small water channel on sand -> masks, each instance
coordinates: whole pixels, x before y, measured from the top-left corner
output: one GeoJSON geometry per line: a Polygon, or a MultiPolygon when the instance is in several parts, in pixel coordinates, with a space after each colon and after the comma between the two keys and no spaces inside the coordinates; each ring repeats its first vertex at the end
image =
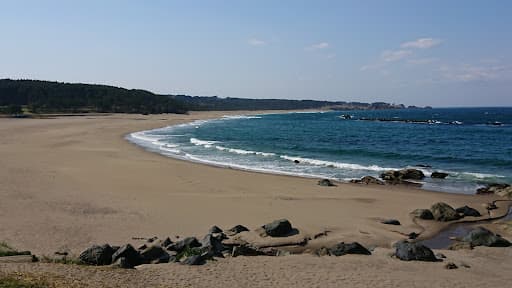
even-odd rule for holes
{"type": "MultiPolygon", "coordinates": [[[[426,240],[420,241],[420,243],[432,249],[446,249],[454,242],[453,238],[462,238],[472,230],[478,226],[498,219],[494,218],[489,220],[483,220],[476,222],[454,224],[450,226],[433,237],[426,240]]],[[[512,220],[512,207],[509,207],[508,213],[503,217],[498,220],[502,221],[507,221],[512,220]]]]}

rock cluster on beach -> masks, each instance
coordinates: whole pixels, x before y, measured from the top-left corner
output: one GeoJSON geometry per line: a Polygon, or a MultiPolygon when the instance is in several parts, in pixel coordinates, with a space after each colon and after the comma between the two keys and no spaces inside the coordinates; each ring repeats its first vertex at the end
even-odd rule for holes
{"type": "Polygon", "coordinates": [[[412,217],[418,218],[424,220],[434,220],[444,222],[459,220],[460,219],[467,216],[474,217],[480,217],[481,215],[479,211],[466,205],[467,206],[460,207],[456,209],[447,204],[442,202],[439,202],[432,205],[430,209],[418,209],[414,210],[410,213],[412,217]]]}
{"type": "Polygon", "coordinates": [[[512,198],[512,186],[508,184],[496,183],[492,184],[489,184],[484,187],[477,189],[477,194],[494,194],[503,197],[512,198]]]}

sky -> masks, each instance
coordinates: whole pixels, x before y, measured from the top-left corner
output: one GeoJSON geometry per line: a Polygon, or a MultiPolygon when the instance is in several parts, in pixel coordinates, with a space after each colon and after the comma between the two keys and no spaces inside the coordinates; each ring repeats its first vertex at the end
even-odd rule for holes
{"type": "Polygon", "coordinates": [[[466,106],[512,106],[512,1],[481,0],[376,1],[276,1],[193,1],[132,1],[126,0],[48,1],[0,0],[0,78],[47,80],[65,82],[95,83],[148,90],[157,93],[252,98],[273,98],[402,103],[408,105],[443,107],[466,106]]]}

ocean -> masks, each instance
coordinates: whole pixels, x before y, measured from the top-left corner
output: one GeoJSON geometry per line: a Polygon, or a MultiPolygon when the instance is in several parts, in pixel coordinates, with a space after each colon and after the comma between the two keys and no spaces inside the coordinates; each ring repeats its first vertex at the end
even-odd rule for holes
{"type": "Polygon", "coordinates": [[[368,175],[378,177],[383,171],[406,168],[421,169],[427,177],[420,182],[423,189],[455,193],[474,194],[477,188],[489,183],[512,183],[512,108],[444,108],[440,109],[413,109],[362,111],[301,112],[297,113],[227,116],[217,119],[199,121],[129,134],[127,139],[151,151],[171,157],[213,165],[253,171],[346,181],[368,175]],[[433,179],[429,177],[434,170],[450,174],[446,179],[433,179]]]}

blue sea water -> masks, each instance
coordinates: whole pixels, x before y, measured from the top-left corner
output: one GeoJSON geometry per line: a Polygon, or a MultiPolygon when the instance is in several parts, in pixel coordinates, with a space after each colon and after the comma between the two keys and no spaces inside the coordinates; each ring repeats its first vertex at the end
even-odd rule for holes
{"type": "Polygon", "coordinates": [[[420,109],[357,111],[344,111],[228,116],[218,119],[201,121],[129,134],[129,140],[150,150],[172,157],[215,165],[263,172],[312,177],[328,178],[345,181],[367,175],[376,176],[387,170],[411,167],[421,169],[428,177],[434,171],[450,173],[446,179],[433,179],[427,177],[421,181],[425,189],[457,193],[474,193],[477,188],[487,183],[512,183],[512,108],[444,108],[440,109],[420,109]]]}

